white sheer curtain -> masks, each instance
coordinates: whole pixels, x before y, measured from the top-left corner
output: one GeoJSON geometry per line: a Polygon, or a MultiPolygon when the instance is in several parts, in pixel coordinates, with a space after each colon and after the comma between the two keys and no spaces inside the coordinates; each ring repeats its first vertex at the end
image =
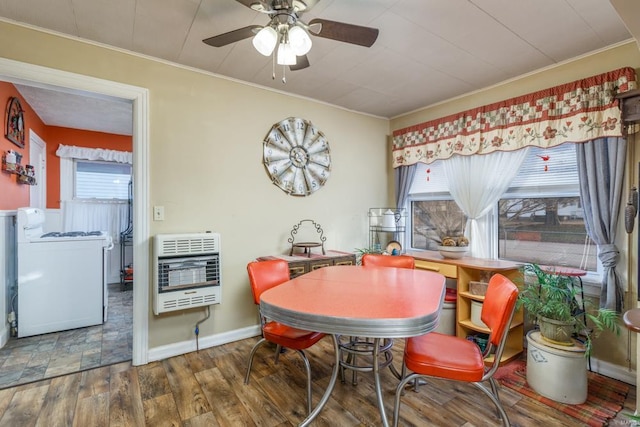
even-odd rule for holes
{"type": "Polygon", "coordinates": [[[490,226],[487,215],[508,187],[510,183],[516,175],[529,150],[525,148],[520,150],[508,152],[494,152],[490,154],[465,156],[457,155],[445,160],[443,164],[451,195],[468,218],[465,234],[470,243],[470,256],[481,258],[491,258],[491,254],[487,231],[490,226]]]}
{"type": "Polygon", "coordinates": [[[98,160],[132,164],[132,152],[118,151],[116,150],[87,148],[87,147],[68,146],[60,144],[56,152],[56,155],[61,158],[81,159],[88,160],[98,160]]]}
{"type": "Polygon", "coordinates": [[[71,146],[66,146],[61,144],[55,153],[61,158],[60,166],[61,188],[61,200],[63,231],[106,231],[112,236],[114,243],[119,243],[120,232],[128,227],[128,204],[122,201],[73,200],[73,159],[92,160],[98,160],[132,164],[132,152],[71,146]]]}
{"type": "Polygon", "coordinates": [[[70,200],[61,202],[63,222],[63,231],[106,231],[112,236],[114,243],[119,243],[120,232],[124,230],[127,226],[127,202],[106,202],[78,201],[70,200]]]}

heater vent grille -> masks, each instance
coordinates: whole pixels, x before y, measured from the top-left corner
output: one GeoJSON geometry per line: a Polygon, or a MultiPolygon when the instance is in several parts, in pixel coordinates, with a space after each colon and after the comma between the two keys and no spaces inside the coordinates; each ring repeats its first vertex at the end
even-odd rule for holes
{"type": "Polygon", "coordinates": [[[159,256],[179,255],[190,254],[198,254],[219,252],[219,239],[218,235],[210,233],[205,234],[191,235],[177,235],[173,236],[167,235],[158,236],[161,246],[159,256]]]}
{"type": "Polygon", "coordinates": [[[158,314],[163,312],[179,310],[221,303],[220,256],[220,236],[216,233],[199,233],[197,234],[163,234],[155,236],[154,245],[154,313],[158,314]]]}

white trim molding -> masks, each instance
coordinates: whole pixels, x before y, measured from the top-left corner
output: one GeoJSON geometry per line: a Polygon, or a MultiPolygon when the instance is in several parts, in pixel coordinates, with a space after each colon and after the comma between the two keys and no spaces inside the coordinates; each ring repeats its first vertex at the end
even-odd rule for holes
{"type": "Polygon", "coordinates": [[[623,366],[617,365],[594,358],[591,358],[591,367],[592,371],[597,373],[635,386],[637,382],[636,377],[636,370],[625,368],[623,366]]]}
{"type": "MultiPolygon", "coordinates": [[[[148,208],[149,152],[149,93],[148,89],[31,64],[0,58],[0,80],[25,85],[73,93],[84,92],[91,94],[119,99],[133,103],[133,147],[134,157],[133,161],[134,189],[133,216],[134,234],[133,238],[134,262],[142,266],[149,266],[149,252],[148,248],[149,234],[148,208]]],[[[133,317],[133,351],[132,362],[134,366],[148,363],[149,285],[150,281],[148,268],[137,268],[134,273],[134,280],[138,285],[133,287],[134,298],[133,317]]]]}
{"type": "Polygon", "coordinates": [[[250,338],[261,335],[261,329],[259,325],[256,325],[204,337],[197,342],[195,337],[193,340],[178,342],[166,345],[156,347],[149,349],[149,362],[161,360],[195,351],[199,349],[203,349],[221,345],[240,340],[250,338]]]}

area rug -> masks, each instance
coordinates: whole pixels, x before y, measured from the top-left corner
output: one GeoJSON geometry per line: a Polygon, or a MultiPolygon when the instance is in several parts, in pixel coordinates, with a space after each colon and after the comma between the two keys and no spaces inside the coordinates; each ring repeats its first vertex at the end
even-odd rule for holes
{"type": "Polygon", "coordinates": [[[624,402],[629,391],[629,386],[625,383],[588,371],[588,397],[585,403],[576,405],[566,404],[554,401],[538,394],[528,386],[526,379],[526,362],[518,360],[504,365],[496,372],[495,377],[501,384],[517,392],[558,410],[580,421],[589,426],[599,427],[607,425],[608,420],[614,418],[619,411],[623,408],[624,402]]]}

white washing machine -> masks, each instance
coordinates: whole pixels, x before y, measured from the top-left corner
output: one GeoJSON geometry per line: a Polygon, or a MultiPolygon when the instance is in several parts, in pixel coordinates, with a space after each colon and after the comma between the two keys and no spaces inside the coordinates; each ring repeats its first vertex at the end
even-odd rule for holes
{"type": "Polygon", "coordinates": [[[17,318],[18,337],[23,337],[101,324],[106,321],[107,307],[107,252],[113,248],[112,240],[108,233],[100,231],[84,232],[65,232],[43,233],[44,213],[41,209],[31,208],[18,208],[16,225],[18,298],[17,318]]]}

